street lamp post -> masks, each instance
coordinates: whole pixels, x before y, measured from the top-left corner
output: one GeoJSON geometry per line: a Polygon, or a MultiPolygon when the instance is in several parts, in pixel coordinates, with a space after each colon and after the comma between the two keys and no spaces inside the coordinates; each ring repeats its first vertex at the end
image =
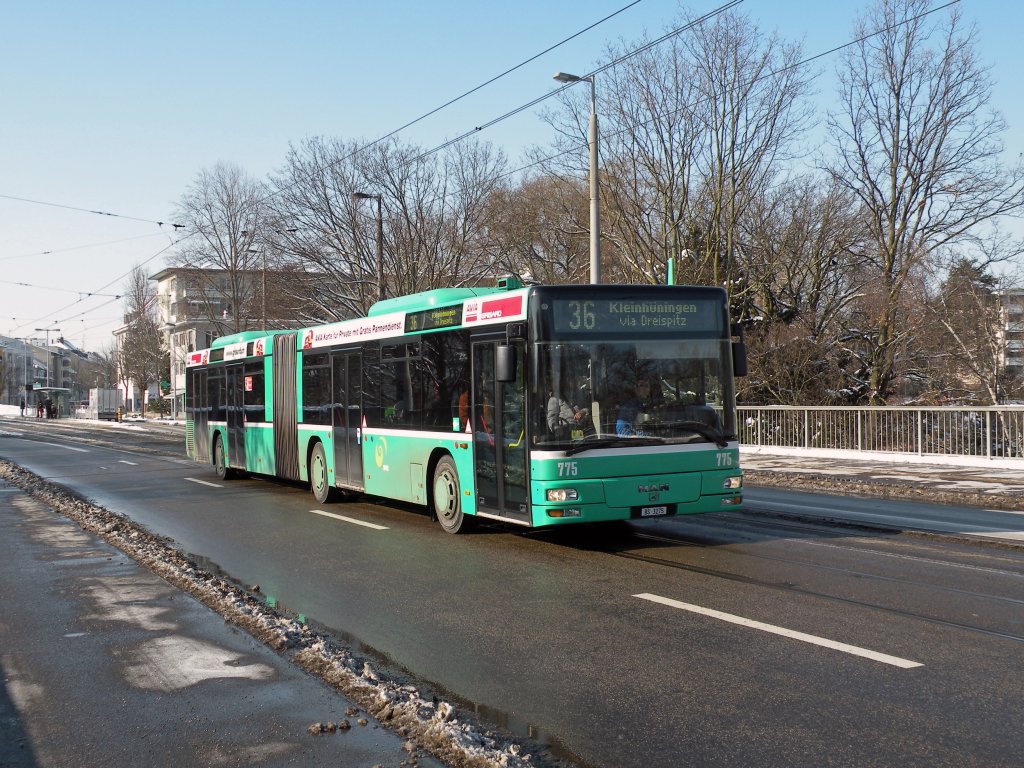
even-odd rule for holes
{"type": "MultiPolygon", "coordinates": [[[[28,384],[29,384],[27,372],[28,366],[28,346],[27,339],[22,338],[23,354],[23,393],[22,397],[27,407],[28,399],[28,384]]],[[[25,416],[25,409],[22,409],[22,415],[25,416]]]]}
{"type": "Polygon", "coordinates": [[[590,264],[591,284],[601,283],[600,252],[599,186],[598,168],[599,164],[599,140],[595,75],[581,77],[558,71],[554,76],[555,80],[565,83],[588,81],[591,86],[591,107],[588,136],[590,160],[590,264]]]}
{"type": "Polygon", "coordinates": [[[359,192],[354,192],[352,195],[353,200],[376,200],[377,206],[376,270],[377,296],[377,301],[384,299],[383,282],[383,227],[382,204],[382,195],[359,192]]]}
{"type": "Polygon", "coordinates": [[[46,386],[50,387],[50,367],[49,332],[60,332],[61,328],[51,328],[35,328],[37,332],[46,332],[46,386]]]}

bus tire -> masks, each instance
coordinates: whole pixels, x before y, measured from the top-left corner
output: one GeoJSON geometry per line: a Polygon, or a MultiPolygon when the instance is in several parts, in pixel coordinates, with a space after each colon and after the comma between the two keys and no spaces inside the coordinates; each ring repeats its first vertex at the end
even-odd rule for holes
{"type": "Polygon", "coordinates": [[[216,435],[213,449],[214,459],[214,465],[217,476],[220,480],[225,480],[232,479],[235,475],[234,470],[227,466],[224,450],[222,436],[216,435]]]}
{"type": "Polygon", "coordinates": [[[461,506],[461,489],[457,469],[454,462],[450,456],[442,456],[434,469],[431,498],[434,513],[441,526],[446,532],[454,534],[468,531],[473,521],[471,517],[464,515],[461,506]]]}
{"type": "Polygon", "coordinates": [[[311,453],[308,468],[308,475],[310,480],[312,493],[318,503],[325,504],[332,500],[335,495],[329,481],[328,466],[326,460],[326,455],[322,443],[317,443],[311,453]]]}

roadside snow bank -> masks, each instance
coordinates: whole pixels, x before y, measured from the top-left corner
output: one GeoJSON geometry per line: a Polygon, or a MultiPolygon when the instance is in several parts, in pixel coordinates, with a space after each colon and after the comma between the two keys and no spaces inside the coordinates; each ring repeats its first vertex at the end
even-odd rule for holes
{"type": "Polygon", "coordinates": [[[0,458],[0,477],[97,535],[157,575],[204,603],[223,617],[340,691],[389,729],[409,740],[410,744],[457,768],[541,768],[559,763],[539,752],[532,754],[508,736],[486,730],[468,720],[461,720],[456,709],[447,702],[423,698],[414,686],[402,685],[384,678],[368,661],[358,659],[342,644],[274,611],[244,590],[203,569],[173,548],[171,539],[155,536],[129,519],[88,502],[70,492],[0,458]]]}

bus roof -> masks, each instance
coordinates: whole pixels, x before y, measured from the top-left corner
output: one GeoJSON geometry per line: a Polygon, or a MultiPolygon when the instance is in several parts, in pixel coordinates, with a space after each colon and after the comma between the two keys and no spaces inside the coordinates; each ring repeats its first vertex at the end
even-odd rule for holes
{"type": "Polygon", "coordinates": [[[467,288],[443,288],[377,301],[367,312],[368,317],[378,316],[395,312],[411,312],[454,304],[470,298],[515,290],[524,287],[516,279],[503,278],[494,286],[467,288]]]}
{"type": "Polygon", "coordinates": [[[211,343],[210,349],[215,349],[229,346],[235,344],[278,335],[284,333],[294,332],[294,330],[267,330],[245,331],[225,336],[219,337],[211,343]]]}

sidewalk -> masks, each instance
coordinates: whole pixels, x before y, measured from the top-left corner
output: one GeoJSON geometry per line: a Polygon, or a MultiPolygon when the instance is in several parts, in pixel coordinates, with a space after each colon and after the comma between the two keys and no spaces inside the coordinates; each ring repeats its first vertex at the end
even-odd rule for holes
{"type": "Polygon", "coordinates": [[[1019,469],[1000,466],[957,465],[952,457],[945,463],[917,463],[873,456],[862,459],[802,455],[797,451],[775,454],[764,453],[757,449],[741,448],[740,463],[744,470],[751,473],[751,484],[756,486],[768,473],[796,478],[810,478],[819,477],[885,486],[906,486],[939,494],[962,494],[966,500],[962,503],[972,503],[966,499],[982,500],[986,497],[998,497],[1011,503],[1009,508],[1024,509],[1024,459],[1019,469]]]}
{"type": "Polygon", "coordinates": [[[116,768],[134,766],[309,766],[330,765],[440,768],[442,764],[418,751],[412,754],[401,736],[385,729],[343,696],[228,623],[218,615],[23,491],[0,480],[0,594],[4,595],[0,617],[0,765],[116,768]],[[328,721],[345,728],[313,736],[309,726],[328,721]]]}
{"type": "Polygon", "coordinates": [[[745,500],[748,509],[870,525],[890,529],[932,532],[995,540],[1018,548],[1024,544],[1024,470],[1002,467],[887,461],[800,455],[796,452],[774,455],[741,450],[741,464],[745,473],[745,500]],[[826,493],[830,498],[824,501],[804,502],[792,493],[826,493]]]}

